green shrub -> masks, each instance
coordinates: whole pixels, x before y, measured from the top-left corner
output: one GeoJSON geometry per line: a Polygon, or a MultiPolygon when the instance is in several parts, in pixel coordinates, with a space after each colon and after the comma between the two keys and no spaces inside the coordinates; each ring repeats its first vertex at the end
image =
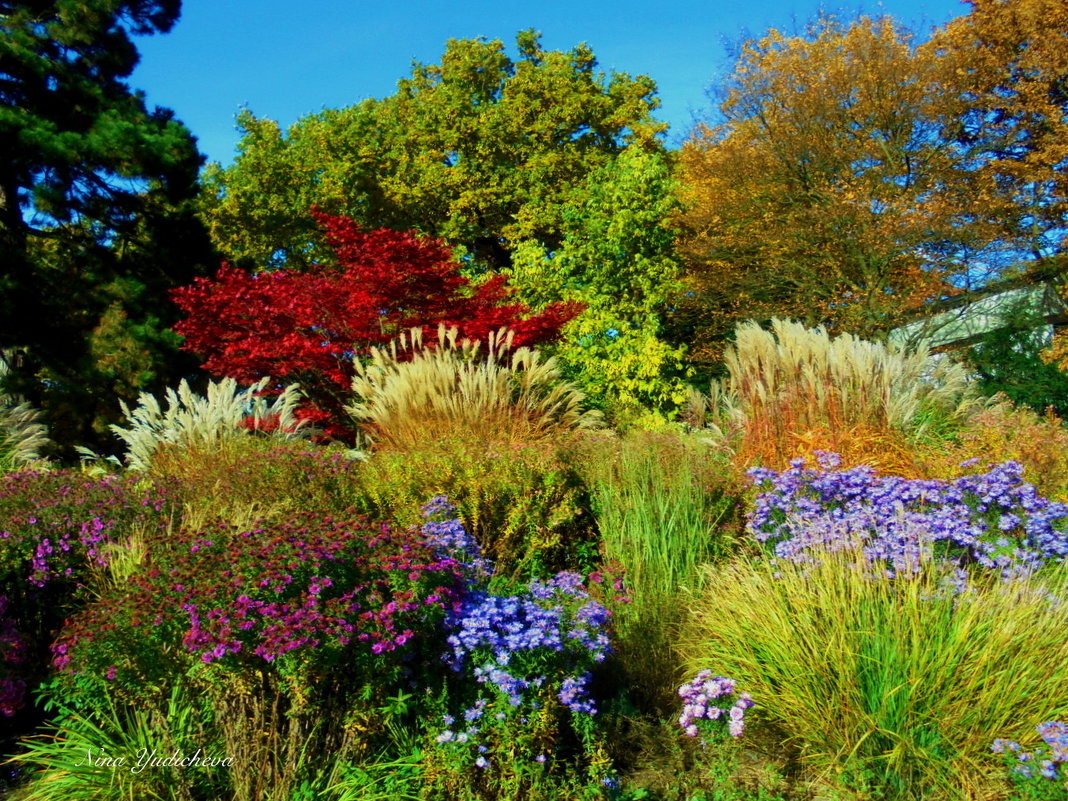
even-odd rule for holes
{"type": "Polygon", "coordinates": [[[691,618],[684,630],[681,644],[691,671],[706,668],[731,677],[750,690],[761,715],[780,728],[799,751],[815,782],[830,791],[849,791],[885,799],[977,799],[1000,789],[999,768],[991,759],[990,744],[997,737],[1022,737],[1042,721],[1063,717],[1068,710],[1068,642],[1064,637],[1064,599],[1068,594],[1068,572],[1061,566],[1045,574],[1009,583],[970,584],[959,594],[946,587],[945,575],[929,564],[914,580],[872,578],[869,565],[844,551],[804,564],[738,560],[725,569],[707,572],[704,588],[689,599],[691,618]]]}
{"type": "Polygon", "coordinates": [[[594,552],[594,532],[586,492],[578,472],[567,462],[567,440],[493,445],[472,436],[429,442],[403,451],[381,450],[356,469],[358,488],[357,508],[375,517],[393,520],[399,527],[420,523],[422,506],[435,495],[444,495],[459,508],[460,518],[502,575],[534,575],[581,565],[576,563],[594,552]]]}
{"type": "Polygon", "coordinates": [[[339,514],[354,503],[358,466],[345,452],[331,447],[315,446],[300,440],[286,441],[276,437],[234,436],[215,442],[195,442],[164,444],[155,449],[148,475],[156,481],[166,483],[175,499],[182,502],[184,525],[190,528],[204,527],[214,520],[247,527],[258,520],[270,520],[299,509],[315,510],[325,514],[339,514]]]}

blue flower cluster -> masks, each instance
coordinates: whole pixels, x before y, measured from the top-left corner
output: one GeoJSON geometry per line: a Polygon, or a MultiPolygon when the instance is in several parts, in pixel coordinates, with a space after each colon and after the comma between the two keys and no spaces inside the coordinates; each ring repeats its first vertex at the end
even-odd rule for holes
{"type": "MultiPolygon", "coordinates": [[[[606,629],[611,615],[605,607],[590,598],[579,574],[564,572],[548,581],[532,580],[524,594],[500,597],[483,591],[471,593],[458,612],[450,614],[446,624],[453,632],[446,638],[452,652],[446,658],[457,672],[472,660],[480,662],[473,670],[477,681],[495,685],[514,707],[523,702],[523,693],[539,679],[546,680],[543,670],[551,664],[556,670],[603,661],[611,649],[606,629]]],[[[593,713],[594,709],[584,690],[586,678],[573,674],[564,677],[560,701],[573,710],[593,713]]]]}
{"type": "Polygon", "coordinates": [[[610,612],[588,594],[583,575],[565,571],[548,580],[532,580],[517,594],[501,595],[490,592],[487,586],[493,574],[493,564],[482,557],[478,543],[467,533],[453,506],[441,495],[424,507],[423,537],[440,558],[452,559],[469,569],[467,587],[462,601],[451,608],[445,621],[449,651],[443,657],[456,673],[469,675],[480,689],[476,702],[462,713],[462,722],[448,714],[442,718],[446,728],[436,736],[438,744],[457,744],[477,751],[475,765],[486,770],[490,765],[485,730],[503,725],[515,716],[523,724],[525,712],[538,708],[547,695],[554,692],[562,707],[591,716],[598,711],[590,695],[591,666],[604,660],[611,650],[608,632],[610,612]]]}
{"type": "Polygon", "coordinates": [[[421,529],[424,539],[440,558],[455,558],[461,566],[466,567],[471,575],[471,581],[488,578],[493,572],[492,563],[482,557],[481,550],[476,540],[468,533],[459,517],[458,510],[444,495],[436,495],[424,506],[422,512],[425,521],[421,529]]]}
{"type": "Polygon", "coordinates": [[[1063,561],[1068,554],[1068,506],[1040,497],[1034,487],[1022,480],[1022,467],[1013,461],[991,466],[987,473],[965,476],[952,481],[909,479],[877,475],[870,466],[839,470],[840,461],[835,454],[820,453],[817,468],[806,468],[803,460],[796,460],[783,473],[757,467],[748,472],[760,491],[749,518],[749,530],[760,542],[769,544],[778,558],[800,562],[810,559],[812,551],[860,547],[873,564],[885,565],[890,576],[919,570],[921,562],[934,556],[965,566],[972,563],[1001,572],[1006,578],[1034,571],[1048,561],[1063,561]]]}
{"type": "Polygon", "coordinates": [[[698,673],[692,681],[679,687],[678,694],[684,703],[683,710],[678,722],[687,736],[697,737],[700,732],[699,721],[726,721],[729,734],[734,737],[739,737],[744,733],[746,711],[755,705],[749,693],[740,693],[729,707],[725,705],[717,705],[717,700],[721,704],[735,694],[736,686],[734,680],[724,677],[713,677],[711,671],[703,670],[698,673]]]}
{"type": "Polygon", "coordinates": [[[1058,766],[1068,762],[1068,724],[1061,722],[1051,721],[1039,725],[1037,729],[1045,744],[1032,752],[1024,751],[1018,743],[1004,739],[997,739],[993,742],[992,751],[998,754],[1015,755],[1014,773],[1024,778],[1035,778],[1036,765],[1039,778],[1051,780],[1061,779],[1058,766]]]}

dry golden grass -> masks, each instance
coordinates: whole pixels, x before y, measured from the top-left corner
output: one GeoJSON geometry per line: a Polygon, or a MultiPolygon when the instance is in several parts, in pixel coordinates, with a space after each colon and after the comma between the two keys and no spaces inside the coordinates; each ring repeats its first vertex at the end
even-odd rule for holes
{"type": "Polygon", "coordinates": [[[475,435],[483,440],[504,443],[532,442],[565,430],[598,427],[601,415],[582,409],[584,394],[562,379],[553,359],[544,360],[530,348],[512,348],[512,335],[503,329],[489,337],[486,345],[459,338],[456,329],[447,330],[441,326],[435,343],[423,343],[420,328],[401,336],[387,348],[372,349],[369,363],[357,362],[352,386],[356,399],[347,409],[371,442],[400,449],[418,447],[432,439],[475,435]]]}
{"type": "Polygon", "coordinates": [[[742,430],[735,449],[741,463],[783,467],[792,459],[822,449],[842,453],[844,465],[866,463],[900,474],[918,474],[911,444],[935,430],[959,425],[983,403],[968,387],[964,368],[947,360],[934,363],[926,349],[907,350],[891,345],[865,341],[846,333],[833,338],[826,331],[783,320],[773,320],[770,332],[751,322],[737,326],[735,343],[724,356],[729,378],[720,386],[714,386],[705,410],[720,431],[742,430]]]}

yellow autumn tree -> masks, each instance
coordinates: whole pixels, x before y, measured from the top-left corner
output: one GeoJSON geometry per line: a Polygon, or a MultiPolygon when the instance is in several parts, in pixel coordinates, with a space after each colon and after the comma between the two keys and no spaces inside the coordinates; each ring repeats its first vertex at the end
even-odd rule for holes
{"type": "Polygon", "coordinates": [[[869,336],[893,326],[930,299],[948,296],[1000,262],[999,247],[981,210],[987,194],[986,177],[960,160],[961,146],[944,133],[961,116],[966,98],[956,88],[946,91],[942,51],[917,47],[911,35],[886,18],[860,18],[849,25],[823,18],[802,36],[787,36],[775,30],[744,45],[724,89],[719,123],[699,125],[679,153],[685,212],[679,217],[680,247],[688,261],[689,293],[679,307],[697,347],[708,355],[737,319],[783,317],[869,336]]]}
{"type": "MultiPolygon", "coordinates": [[[[1059,281],[1061,295],[1068,301],[1065,280],[1068,215],[1068,5],[1062,0],[970,0],[971,12],[949,23],[933,37],[927,48],[940,54],[944,71],[957,86],[968,104],[954,136],[985,183],[995,189],[986,199],[985,212],[991,223],[999,225],[1004,240],[1017,242],[1021,270],[1059,281]]],[[[1047,353],[1050,361],[1068,370],[1068,336],[1061,330],[1047,353]]]]}

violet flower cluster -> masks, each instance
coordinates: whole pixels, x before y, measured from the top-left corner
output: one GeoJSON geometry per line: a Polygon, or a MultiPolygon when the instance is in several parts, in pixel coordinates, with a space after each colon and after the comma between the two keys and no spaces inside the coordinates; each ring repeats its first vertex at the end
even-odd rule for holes
{"type": "Polygon", "coordinates": [[[681,686],[677,692],[684,704],[683,709],[678,721],[687,737],[696,737],[700,734],[703,721],[727,723],[728,733],[733,737],[739,737],[744,733],[746,711],[755,705],[750,695],[744,692],[736,695],[736,685],[733,679],[722,677],[714,677],[710,670],[702,670],[688,683],[681,686]]]}
{"type": "Polygon", "coordinates": [[[805,467],[803,460],[795,460],[785,472],[754,468],[748,473],[760,490],[749,518],[749,530],[757,540],[770,546],[777,558],[800,562],[810,560],[812,550],[861,547],[870,562],[885,566],[889,575],[918,571],[922,561],[936,557],[963,567],[974,563],[1008,577],[1031,572],[1050,561],[1063,561],[1068,554],[1068,506],[1042,498],[1031,484],[1023,482],[1021,464],[1012,461],[993,466],[985,473],[965,476],[951,481],[909,479],[878,475],[870,466],[839,470],[837,455],[821,453],[816,469],[805,467]]]}
{"type": "Polygon", "coordinates": [[[1058,766],[1068,763],[1068,724],[1062,722],[1052,721],[1038,725],[1037,730],[1045,743],[1031,752],[1024,751],[1018,743],[1005,739],[994,739],[991,750],[997,754],[1014,755],[1015,761],[1013,772],[1017,775],[1026,779],[1039,778],[1055,781],[1062,778],[1058,766]]]}
{"type": "Polygon", "coordinates": [[[39,588],[54,581],[83,582],[85,568],[107,566],[104,546],[133,527],[162,526],[165,518],[159,514],[167,501],[156,488],[144,489],[133,478],[110,476],[88,481],[80,474],[69,471],[44,472],[25,471],[6,475],[0,481],[0,575],[14,571],[23,572],[19,577],[39,588]]]}

